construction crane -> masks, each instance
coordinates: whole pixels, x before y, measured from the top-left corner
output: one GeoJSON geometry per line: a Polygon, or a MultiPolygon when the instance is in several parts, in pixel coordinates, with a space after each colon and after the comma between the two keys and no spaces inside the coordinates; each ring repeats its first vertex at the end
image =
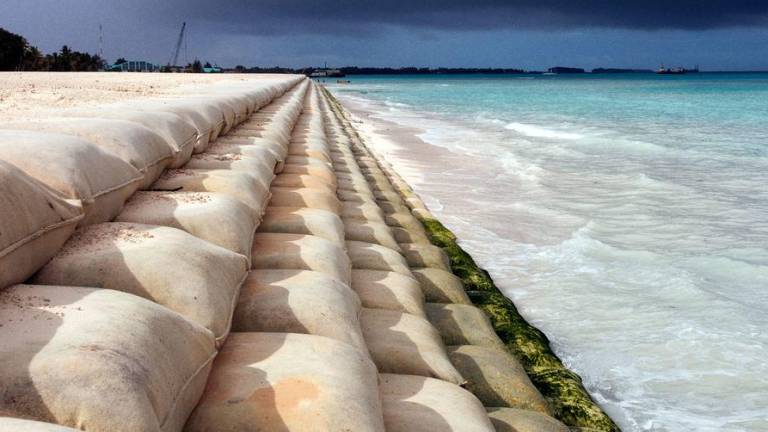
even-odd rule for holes
{"type": "Polygon", "coordinates": [[[178,59],[182,43],[184,39],[184,35],[186,26],[186,22],[183,22],[179,36],[171,59],[168,64],[168,67],[177,66],[178,59]]]}

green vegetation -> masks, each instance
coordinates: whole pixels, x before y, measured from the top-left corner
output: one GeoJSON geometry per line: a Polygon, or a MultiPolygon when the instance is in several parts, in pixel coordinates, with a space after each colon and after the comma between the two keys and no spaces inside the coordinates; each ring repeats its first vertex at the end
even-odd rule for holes
{"type": "Polygon", "coordinates": [[[619,430],[615,423],[596,405],[584,388],[580,377],[575,373],[567,369],[553,352],[545,335],[527,322],[519,313],[512,301],[503,295],[486,271],[478,267],[471,256],[458,245],[456,236],[436,219],[420,218],[432,242],[443,249],[449,257],[454,274],[462,279],[465,289],[475,305],[484,310],[489,317],[497,333],[509,349],[522,363],[531,379],[549,403],[555,417],[567,425],[588,430],[613,432],[619,430]]]}
{"type": "Polygon", "coordinates": [[[96,71],[102,69],[105,63],[103,59],[96,55],[74,51],[65,45],[57,52],[51,54],[43,55],[38,48],[30,45],[25,38],[0,28],[0,71],[96,71]]]}

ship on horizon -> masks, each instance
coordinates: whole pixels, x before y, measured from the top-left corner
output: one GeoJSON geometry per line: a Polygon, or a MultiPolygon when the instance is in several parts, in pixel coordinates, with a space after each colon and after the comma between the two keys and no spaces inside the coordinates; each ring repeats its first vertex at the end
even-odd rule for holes
{"type": "Polygon", "coordinates": [[[666,68],[662,63],[661,66],[655,72],[656,74],[667,75],[677,75],[689,73],[698,73],[699,69],[698,65],[692,69],[688,69],[681,67],[666,68]]]}

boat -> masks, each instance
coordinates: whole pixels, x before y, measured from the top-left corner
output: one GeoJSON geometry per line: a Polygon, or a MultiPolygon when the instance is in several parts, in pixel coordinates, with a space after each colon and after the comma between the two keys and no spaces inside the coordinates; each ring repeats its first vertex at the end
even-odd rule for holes
{"type": "Polygon", "coordinates": [[[667,68],[662,64],[659,69],[656,70],[655,74],[666,75],[679,75],[689,73],[698,73],[699,69],[697,65],[694,69],[686,69],[682,67],[667,68]]]}

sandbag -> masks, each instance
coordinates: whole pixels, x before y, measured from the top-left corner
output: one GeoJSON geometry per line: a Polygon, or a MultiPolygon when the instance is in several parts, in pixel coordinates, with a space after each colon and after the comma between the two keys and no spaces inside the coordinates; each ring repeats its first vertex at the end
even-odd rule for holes
{"type": "Polygon", "coordinates": [[[319,431],[384,432],[384,426],[375,367],[363,353],[348,344],[320,336],[278,333],[232,333],[216,360],[203,397],[187,423],[185,432],[215,431],[219,432],[272,431],[310,432],[319,431]]]}
{"type": "Polygon", "coordinates": [[[399,243],[412,243],[427,244],[431,244],[431,243],[427,235],[422,232],[416,230],[412,230],[399,227],[391,227],[390,225],[390,230],[395,240],[399,243]]]}
{"type": "Polygon", "coordinates": [[[342,189],[338,189],[337,194],[340,200],[345,201],[359,202],[363,203],[376,204],[375,200],[371,194],[363,192],[363,193],[346,190],[342,189]]]}
{"type": "Polygon", "coordinates": [[[303,166],[307,166],[321,168],[332,168],[332,165],[328,162],[324,160],[310,157],[302,156],[288,155],[285,161],[286,164],[303,166]]]}
{"type": "Polygon", "coordinates": [[[335,173],[332,169],[325,167],[309,166],[303,165],[287,164],[286,162],[281,173],[310,175],[313,176],[318,177],[332,185],[336,185],[336,178],[335,173]]]}
{"type": "Polygon", "coordinates": [[[471,305],[472,303],[465,291],[461,279],[460,279],[448,271],[432,268],[412,268],[411,270],[413,275],[420,283],[427,302],[438,303],[454,303],[471,305]]]}
{"type": "Polygon", "coordinates": [[[254,237],[252,252],[253,262],[252,269],[280,269],[311,270],[320,272],[335,278],[349,286],[351,278],[351,268],[349,259],[343,248],[333,242],[316,236],[296,234],[274,233],[263,233],[259,232],[254,237]]]}
{"type": "Polygon", "coordinates": [[[176,313],[139,297],[111,290],[75,287],[16,285],[0,294],[0,365],[0,380],[3,384],[0,413],[95,431],[156,432],[180,431],[203,391],[212,360],[216,353],[211,332],[185,319],[176,313]]]}
{"type": "Polygon", "coordinates": [[[217,192],[239,200],[251,208],[255,221],[260,219],[269,200],[270,196],[268,184],[264,184],[264,180],[246,172],[229,170],[204,170],[179,169],[166,171],[153,186],[153,190],[166,191],[195,192],[217,192]]]}
{"type": "Polygon", "coordinates": [[[76,432],[76,429],[66,427],[49,423],[35,421],[9,417],[0,417],[0,432],[76,432]]]}
{"type": "Polygon", "coordinates": [[[546,403],[540,393],[534,386],[520,363],[506,351],[498,349],[472,345],[448,346],[448,353],[451,361],[467,381],[465,387],[481,400],[484,406],[511,407],[537,411],[548,414],[548,409],[546,403]]]}
{"type": "Polygon", "coordinates": [[[192,154],[196,143],[198,139],[197,130],[192,124],[174,113],[157,111],[151,112],[136,110],[102,107],[98,108],[81,108],[73,110],[60,111],[60,115],[68,117],[93,117],[109,119],[125,120],[141,124],[161,136],[177,152],[168,168],[177,168],[182,166],[188,161],[192,154]]]}
{"type": "Polygon", "coordinates": [[[263,155],[259,157],[245,156],[241,154],[220,154],[202,153],[194,155],[185,166],[186,169],[223,170],[231,170],[242,171],[255,176],[264,184],[270,184],[274,176],[276,163],[276,158],[268,150],[264,150],[263,155]]]}
{"type": "Polygon", "coordinates": [[[474,306],[462,304],[452,304],[426,303],[425,308],[429,319],[439,332],[444,342],[448,345],[476,345],[505,350],[506,348],[495,332],[488,318],[483,311],[474,306]]]}
{"type": "Polygon", "coordinates": [[[288,147],[288,155],[293,156],[302,156],[321,160],[330,163],[332,158],[328,155],[327,146],[319,143],[313,145],[311,144],[300,142],[302,143],[291,143],[288,147]]]}
{"type": "Polygon", "coordinates": [[[255,270],[250,272],[242,288],[233,322],[233,331],[242,332],[265,332],[302,333],[328,337],[354,346],[366,354],[367,348],[363,339],[359,322],[360,300],[350,288],[335,278],[319,272],[303,270],[255,270]]]}
{"type": "Polygon", "coordinates": [[[126,103],[116,106],[121,108],[124,107],[145,111],[163,111],[172,113],[178,115],[194,125],[198,133],[198,139],[195,145],[194,152],[199,153],[204,151],[210,143],[216,140],[224,124],[224,117],[223,112],[210,101],[181,97],[177,98],[149,99],[143,99],[141,104],[133,104],[129,105],[126,103]]]}
{"type": "Polygon", "coordinates": [[[271,185],[273,187],[298,188],[303,188],[316,189],[330,193],[335,193],[336,189],[335,186],[317,177],[308,175],[292,174],[283,173],[275,177],[271,185]]]}
{"type": "Polygon", "coordinates": [[[115,155],[73,136],[27,131],[0,131],[0,160],[15,166],[33,178],[60,193],[64,197],[81,201],[85,215],[80,222],[80,226],[112,220],[120,211],[124,203],[138,188],[143,181],[143,175],[135,168],[115,155]]]}
{"type": "Polygon", "coordinates": [[[7,122],[2,125],[3,129],[22,129],[46,132],[58,133],[75,136],[113,154],[134,167],[144,175],[144,180],[139,184],[142,189],[150,186],[170,164],[177,153],[175,149],[160,136],[142,125],[130,121],[90,118],[48,118],[31,120],[7,122]]]}
{"type": "Polygon", "coordinates": [[[28,278],[56,254],[75,230],[77,225],[84,218],[83,210],[79,202],[65,199],[57,193],[6,162],[0,161],[0,290],[9,285],[22,282],[28,278]]]}
{"type": "Polygon", "coordinates": [[[275,207],[304,207],[323,210],[338,214],[340,210],[340,202],[334,193],[318,189],[303,188],[273,187],[270,190],[272,195],[268,205],[275,207]]]}
{"type": "Polygon", "coordinates": [[[336,214],[327,210],[297,207],[275,207],[269,206],[266,210],[264,217],[259,227],[259,232],[272,233],[286,233],[314,235],[331,241],[341,247],[345,247],[344,224],[336,214]]]}
{"type": "Polygon", "coordinates": [[[181,229],[203,240],[250,258],[252,239],[259,221],[254,219],[252,210],[246,205],[238,200],[220,193],[198,192],[138,192],[130,200],[115,221],[164,226],[181,229]]]}
{"type": "Polygon", "coordinates": [[[368,308],[394,310],[419,316],[426,317],[424,309],[424,296],[417,281],[408,276],[393,272],[374,270],[352,270],[352,287],[359,296],[363,306],[368,308]]]}
{"type": "Polygon", "coordinates": [[[463,384],[465,380],[449,360],[443,343],[437,330],[424,318],[414,315],[388,310],[363,308],[360,318],[363,335],[371,355],[380,372],[416,375],[437,378],[457,384],[463,384]]]}
{"type": "Polygon", "coordinates": [[[538,412],[521,409],[498,407],[487,408],[488,415],[497,432],[570,432],[569,428],[557,420],[547,415],[538,412]]]}
{"type": "Polygon", "coordinates": [[[237,296],[248,269],[246,257],[199,239],[179,229],[129,223],[105,223],[89,226],[79,230],[53,259],[34,276],[33,283],[47,285],[90,286],[114,289],[143,297],[162,305],[211,330],[220,342],[228,333],[237,296]]]}
{"type": "Polygon", "coordinates": [[[265,150],[270,152],[278,161],[281,168],[286,156],[286,149],[281,144],[258,137],[237,137],[225,136],[220,138],[214,143],[209,146],[205,153],[216,154],[240,154],[253,157],[261,155],[265,150]]]}
{"type": "Polygon", "coordinates": [[[407,263],[401,254],[391,249],[375,244],[356,241],[346,241],[347,248],[353,268],[359,269],[392,271],[406,275],[411,277],[411,273],[407,263]]]}
{"type": "Polygon", "coordinates": [[[368,222],[352,220],[347,220],[344,224],[346,239],[348,240],[374,243],[391,249],[397,252],[401,252],[401,248],[394,238],[389,228],[386,224],[374,221],[368,222]]]}
{"type": "Polygon", "coordinates": [[[496,432],[485,410],[478,400],[469,392],[454,384],[435,379],[408,375],[380,374],[380,392],[384,416],[385,425],[387,432],[496,432]]]}
{"type": "Polygon", "coordinates": [[[412,267],[418,267],[435,268],[447,271],[451,271],[450,260],[442,249],[436,246],[429,244],[403,243],[400,246],[408,264],[412,267]]]}
{"type": "Polygon", "coordinates": [[[344,201],[341,204],[340,216],[345,220],[357,220],[379,222],[384,222],[384,216],[379,207],[375,204],[344,201]]]}

